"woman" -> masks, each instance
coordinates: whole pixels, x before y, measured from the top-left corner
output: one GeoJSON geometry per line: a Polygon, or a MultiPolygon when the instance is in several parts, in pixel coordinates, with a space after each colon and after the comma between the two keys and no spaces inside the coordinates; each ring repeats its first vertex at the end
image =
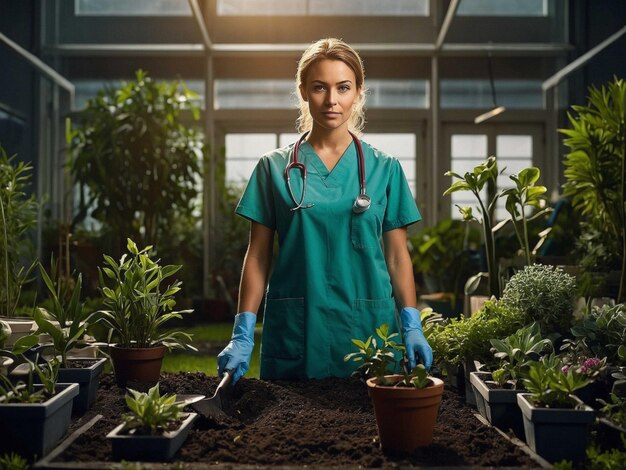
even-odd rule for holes
{"type": "Polygon", "coordinates": [[[272,259],[274,234],[278,234],[279,252],[267,290],[262,339],[260,377],[264,379],[343,377],[350,375],[354,367],[343,360],[344,355],[353,351],[352,338],[366,339],[380,324],[387,323],[396,330],[396,306],[400,312],[401,329],[411,367],[415,367],[416,355],[430,368],[433,353],[422,332],[411,263],[406,242],[406,227],[421,219],[399,162],[356,138],[364,123],[364,73],[361,58],[348,44],[336,39],[324,39],[310,45],[300,60],[296,77],[301,113],[298,123],[302,136],[298,143],[272,151],[260,158],[235,212],[251,221],[250,240],[242,271],[238,311],[231,341],[218,356],[219,376],[231,369],[234,383],[249,369],[256,315],[266,289],[272,259]]]}

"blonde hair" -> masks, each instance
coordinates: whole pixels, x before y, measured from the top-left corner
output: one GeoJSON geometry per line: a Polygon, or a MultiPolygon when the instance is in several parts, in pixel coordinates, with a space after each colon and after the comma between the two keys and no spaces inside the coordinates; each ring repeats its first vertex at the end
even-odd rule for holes
{"type": "Polygon", "coordinates": [[[359,91],[359,99],[354,103],[349,123],[349,127],[352,132],[360,133],[365,125],[364,107],[365,103],[364,69],[362,60],[356,51],[344,41],[334,38],[326,38],[317,41],[307,48],[300,59],[296,75],[296,94],[298,98],[300,114],[296,122],[298,132],[305,132],[312,129],[313,120],[309,110],[308,104],[302,97],[299,91],[301,85],[305,85],[308,73],[313,64],[321,60],[338,60],[344,63],[354,72],[356,80],[356,86],[359,91]]]}

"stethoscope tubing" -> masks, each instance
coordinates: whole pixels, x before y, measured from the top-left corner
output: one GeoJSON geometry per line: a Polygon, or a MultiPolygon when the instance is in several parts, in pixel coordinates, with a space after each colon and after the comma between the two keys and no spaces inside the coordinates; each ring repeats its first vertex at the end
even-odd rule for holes
{"type": "MultiPolygon", "coordinates": [[[[308,208],[313,206],[313,204],[303,205],[305,197],[307,172],[306,166],[298,160],[298,155],[301,144],[309,134],[309,130],[301,135],[295,143],[291,153],[291,158],[285,169],[285,176],[289,192],[292,199],[296,205],[290,211],[308,208]],[[299,201],[295,198],[291,185],[290,171],[294,169],[300,170],[303,182],[302,195],[299,201]]],[[[356,212],[363,212],[369,208],[369,197],[366,192],[366,181],[364,157],[361,143],[356,135],[349,131],[356,147],[359,164],[360,191],[354,206],[356,212]],[[367,205],[357,210],[357,203],[361,198],[366,201],[367,205]]]]}

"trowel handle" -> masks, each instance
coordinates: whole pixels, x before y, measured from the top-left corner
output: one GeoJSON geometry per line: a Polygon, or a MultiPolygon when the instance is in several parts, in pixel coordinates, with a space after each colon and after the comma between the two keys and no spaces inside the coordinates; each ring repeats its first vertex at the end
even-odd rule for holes
{"type": "Polygon", "coordinates": [[[225,369],[223,377],[218,386],[217,389],[220,390],[229,386],[232,380],[232,375],[233,369],[225,369]]]}

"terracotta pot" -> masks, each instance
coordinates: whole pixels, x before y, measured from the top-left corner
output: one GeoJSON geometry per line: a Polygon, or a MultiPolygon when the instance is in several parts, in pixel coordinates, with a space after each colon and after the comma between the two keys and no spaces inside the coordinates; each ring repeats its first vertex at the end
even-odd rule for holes
{"type": "MultiPolygon", "coordinates": [[[[367,380],[368,391],[374,407],[380,441],[383,451],[390,452],[414,452],[417,448],[431,445],[433,437],[433,431],[436,421],[443,391],[443,381],[437,378],[429,377],[434,384],[424,389],[377,385],[377,378],[372,378],[367,380]]],[[[403,377],[399,375],[386,376],[392,383],[398,383],[403,377]]]]}
{"type": "Polygon", "coordinates": [[[120,347],[112,344],[109,348],[109,352],[112,362],[118,386],[143,389],[155,385],[159,380],[162,361],[168,347],[161,345],[148,348],[134,348],[120,347]]]}

